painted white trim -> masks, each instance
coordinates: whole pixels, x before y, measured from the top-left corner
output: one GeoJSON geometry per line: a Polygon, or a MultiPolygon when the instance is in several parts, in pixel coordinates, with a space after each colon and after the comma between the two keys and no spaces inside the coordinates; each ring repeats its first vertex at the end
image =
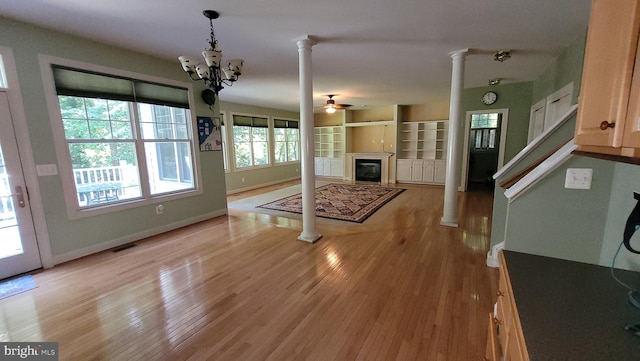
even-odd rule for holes
{"type": "Polygon", "coordinates": [[[499,252],[505,248],[505,242],[503,241],[493,246],[489,252],[488,250],[486,263],[488,267],[497,268],[500,266],[499,253],[499,252]]]}
{"type": "MultiPolygon", "coordinates": [[[[172,200],[203,195],[202,167],[197,136],[195,104],[193,93],[192,83],[178,81],[91,64],[68,59],[39,54],[39,63],[48,111],[50,118],[49,122],[51,127],[57,158],[60,178],[62,183],[67,215],[71,220],[111,213],[147,205],[155,204],[172,200]],[[195,170],[194,189],[159,195],[152,195],[147,198],[137,198],[130,201],[93,208],[79,208],[73,175],[71,160],[66,142],[55,85],[51,64],[63,65],[74,68],[92,71],[176,86],[188,89],[188,93],[192,130],[192,156],[195,170]]],[[[142,172],[146,172],[146,158],[142,158],[138,166],[142,172]]],[[[146,187],[142,182],[141,187],[146,187]]]]}
{"type": "Polygon", "coordinates": [[[573,156],[571,153],[577,148],[572,139],[548,158],[541,163],[525,176],[509,188],[505,190],[504,194],[508,198],[509,202],[513,202],[520,195],[561,165],[573,156]]]}
{"type": "Polygon", "coordinates": [[[469,151],[469,143],[471,120],[471,116],[474,114],[502,113],[502,117],[500,131],[499,149],[497,169],[503,168],[504,159],[504,155],[506,144],[506,136],[507,136],[509,108],[500,108],[502,109],[479,110],[467,111],[465,117],[465,124],[464,143],[460,184],[459,189],[461,191],[466,191],[468,184],[469,151]]]}
{"type": "Polygon", "coordinates": [[[229,135],[228,151],[229,161],[229,173],[232,173],[244,171],[249,171],[264,168],[272,167],[274,163],[273,133],[270,129],[273,129],[273,120],[271,116],[263,114],[229,111],[229,124],[230,128],[226,129],[229,135]],[[235,145],[233,133],[234,119],[234,115],[253,117],[266,118],[268,123],[267,146],[269,155],[269,159],[267,165],[257,165],[239,168],[236,167],[236,160],[235,145]]]}
{"type": "Polygon", "coordinates": [[[391,125],[396,125],[396,121],[392,120],[390,121],[373,121],[363,122],[345,123],[344,126],[347,127],[363,127],[370,126],[391,125]]]}
{"type": "Polygon", "coordinates": [[[231,144],[229,141],[229,137],[228,135],[229,131],[229,127],[227,113],[226,111],[220,111],[220,117],[222,118],[221,123],[223,124],[224,130],[221,135],[223,142],[224,147],[222,151],[223,155],[223,168],[225,162],[227,166],[224,170],[225,174],[230,174],[230,164],[231,164],[229,156],[229,147],[231,144]]]}
{"type": "Polygon", "coordinates": [[[300,176],[294,176],[296,177],[287,178],[265,183],[260,183],[262,184],[247,187],[228,191],[225,194],[230,195],[256,189],[265,187],[290,181],[301,179],[300,176]]]}
{"type": "Polygon", "coordinates": [[[59,264],[100,252],[149,237],[177,229],[200,222],[228,214],[227,208],[223,209],[165,225],[129,235],[108,241],[102,242],[99,244],[87,247],[53,257],[54,264],[59,264]]]}
{"type": "Polygon", "coordinates": [[[546,99],[542,99],[531,107],[530,114],[529,122],[528,139],[527,143],[529,143],[535,138],[534,134],[535,128],[535,116],[536,112],[541,111],[543,116],[542,123],[542,131],[544,131],[544,117],[546,114],[546,99]]]}
{"type": "Polygon", "coordinates": [[[10,48],[0,47],[0,54],[2,55],[8,84],[7,93],[8,98],[11,108],[12,117],[23,169],[23,173],[29,192],[29,201],[41,260],[43,268],[50,268],[54,265],[46,220],[33,151],[31,144],[27,118],[24,109],[24,105],[21,93],[17,70],[12,50],[10,48]]]}
{"type": "Polygon", "coordinates": [[[516,165],[527,155],[535,149],[554,132],[562,125],[572,116],[577,112],[578,105],[576,104],[571,107],[552,127],[544,131],[536,138],[524,148],[492,177],[496,180],[512,169],[516,165]]]}

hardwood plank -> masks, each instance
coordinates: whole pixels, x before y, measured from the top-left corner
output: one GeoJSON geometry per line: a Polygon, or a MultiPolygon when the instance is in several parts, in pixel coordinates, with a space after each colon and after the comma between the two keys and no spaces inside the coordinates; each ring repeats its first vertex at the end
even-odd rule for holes
{"type": "MultiPolygon", "coordinates": [[[[484,192],[460,193],[460,228],[439,226],[442,209],[443,187],[402,184],[407,190],[360,224],[318,218],[317,227],[323,238],[314,245],[295,240],[302,229],[300,220],[230,209],[228,215],[136,242],[137,246],[117,253],[103,252],[34,274],[38,288],[0,301],[0,332],[6,341],[59,341],[61,360],[413,360],[462,360],[483,359],[487,335],[486,314],[491,311],[497,284],[497,272],[484,266],[490,238],[492,195],[484,192]]],[[[296,184],[291,182],[232,196],[235,200],[296,184]]]]}

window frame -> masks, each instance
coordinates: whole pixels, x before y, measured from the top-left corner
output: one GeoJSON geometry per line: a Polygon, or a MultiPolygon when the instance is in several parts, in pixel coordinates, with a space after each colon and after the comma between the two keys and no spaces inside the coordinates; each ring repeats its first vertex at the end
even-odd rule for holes
{"type": "MultiPolygon", "coordinates": [[[[200,164],[199,147],[194,135],[196,127],[196,110],[192,84],[185,82],[138,73],[62,58],[45,55],[39,55],[39,61],[46,101],[56,154],[67,212],[70,219],[77,219],[116,212],[147,205],[153,205],[162,202],[202,195],[202,175],[200,164]],[[138,198],[115,203],[109,203],[89,208],[81,207],[78,202],[72,164],[63,125],[52,66],[55,65],[93,72],[107,74],[111,76],[128,78],[187,89],[188,97],[191,129],[190,133],[194,176],[193,183],[195,188],[184,190],[174,191],[169,193],[151,194],[146,198],[138,198]]],[[[139,173],[146,174],[146,157],[142,156],[139,159],[138,167],[145,170],[139,173]]],[[[135,118],[133,122],[136,127],[139,119],[135,118]]],[[[141,186],[146,187],[145,182],[141,178],[141,186]]],[[[144,142],[141,135],[137,136],[144,142]]],[[[139,128],[133,131],[139,133],[139,128]]]]}
{"type": "Polygon", "coordinates": [[[229,165],[233,167],[233,172],[242,171],[246,171],[270,167],[274,165],[273,154],[273,125],[271,117],[259,114],[255,114],[231,112],[229,121],[231,125],[230,129],[225,130],[228,132],[230,141],[229,148],[229,165]],[[253,138],[250,139],[252,158],[252,165],[245,167],[237,167],[236,157],[235,126],[234,117],[236,116],[265,119],[267,120],[267,135],[266,133],[267,152],[268,160],[266,164],[255,165],[253,161],[253,138]]]}
{"type": "MultiPolygon", "coordinates": [[[[278,117],[272,117],[272,122],[270,123],[272,132],[272,151],[273,165],[278,166],[289,165],[299,163],[301,162],[301,156],[300,123],[301,123],[299,119],[288,118],[278,117]],[[276,120],[296,122],[298,123],[297,131],[298,130],[297,150],[298,154],[298,159],[292,161],[288,160],[284,162],[276,162],[276,147],[275,132],[276,128],[275,124],[276,120]]],[[[285,149],[287,149],[287,160],[288,158],[288,150],[287,145],[289,144],[289,140],[285,140],[285,149]]],[[[287,129],[292,129],[290,128],[284,128],[287,129]]],[[[286,132],[285,135],[286,138],[286,132]]]]}
{"type": "Polygon", "coordinates": [[[229,147],[232,143],[229,138],[229,131],[227,115],[227,111],[220,111],[221,127],[222,155],[223,153],[223,166],[225,174],[231,173],[231,161],[229,147]]]}

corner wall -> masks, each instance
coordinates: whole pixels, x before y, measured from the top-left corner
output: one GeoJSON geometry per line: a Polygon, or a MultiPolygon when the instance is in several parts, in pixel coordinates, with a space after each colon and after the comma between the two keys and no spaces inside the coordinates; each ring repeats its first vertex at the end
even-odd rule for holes
{"type": "MultiPolygon", "coordinates": [[[[163,215],[155,215],[155,205],[148,205],[113,213],[73,220],[68,219],[60,176],[38,177],[45,223],[37,225],[47,231],[54,262],[61,262],[132,241],[131,237],[144,237],[214,216],[226,213],[225,182],[221,152],[205,152],[200,154],[203,194],[196,196],[169,201],[157,200],[165,205],[163,215]]],[[[58,164],[44,92],[43,80],[40,71],[39,58],[40,54],[75,60],[128,71],[187,82],[191,82],[176,61],[169,61],[92,41],[0,17],[0,41],[0,46],[10,48],[14,54],[25,115],[35,164],[58,164]]],[[[197,115],[211,116],[211,110],[195,95],[197,115]]],[[[199,91],[195,84],[194,89],[197,95],[199,91]]],[[[35,169],[30,171],[36,175],[35,169]]]]}
{"type": "MultiPolygon", "coordinates": [[[[275,164],[257,168],[246,169],[235,169],[233,162],[233,150],[229,148],[229,172],[225,173],[226,183],[226,193],[233,193],[245,190],[253,189],[294,179],[300,178],[301,163],[297,162],[282,164],[275,164]]],[[[232,130],[232,113],[250,114],[267,117],[271,123],[273,118],[296,119],[300,119],[299,113],[270,108],[228,102],[220,101],[220,111],[226,113],[227,126],[226,127],[229,137],[233,137],[232,130]]]]}

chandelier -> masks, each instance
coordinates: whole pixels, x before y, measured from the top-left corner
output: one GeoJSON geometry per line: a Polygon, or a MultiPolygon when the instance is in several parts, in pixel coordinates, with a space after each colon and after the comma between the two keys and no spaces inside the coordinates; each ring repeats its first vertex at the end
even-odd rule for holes
{"type": "Polygon", "coordinates": [[[232,86],[241,74],[244,63],[243,59],[233,59],[222,64],[222,53],[215,38],[213,20],[219,18],[219,12],[212,10],[204,10],[203,15],[210,20],[210,33],[209,46],[202,53],[206,63],[196,63],[191,59],[185,56],[178,57],[183,69],[193,81],[203,80],[205,84],[206,88],[202,93],[202,98],[208,105],[213,106],[215,99],[220,91],[224,88],[223,85],[232,86]]]}

